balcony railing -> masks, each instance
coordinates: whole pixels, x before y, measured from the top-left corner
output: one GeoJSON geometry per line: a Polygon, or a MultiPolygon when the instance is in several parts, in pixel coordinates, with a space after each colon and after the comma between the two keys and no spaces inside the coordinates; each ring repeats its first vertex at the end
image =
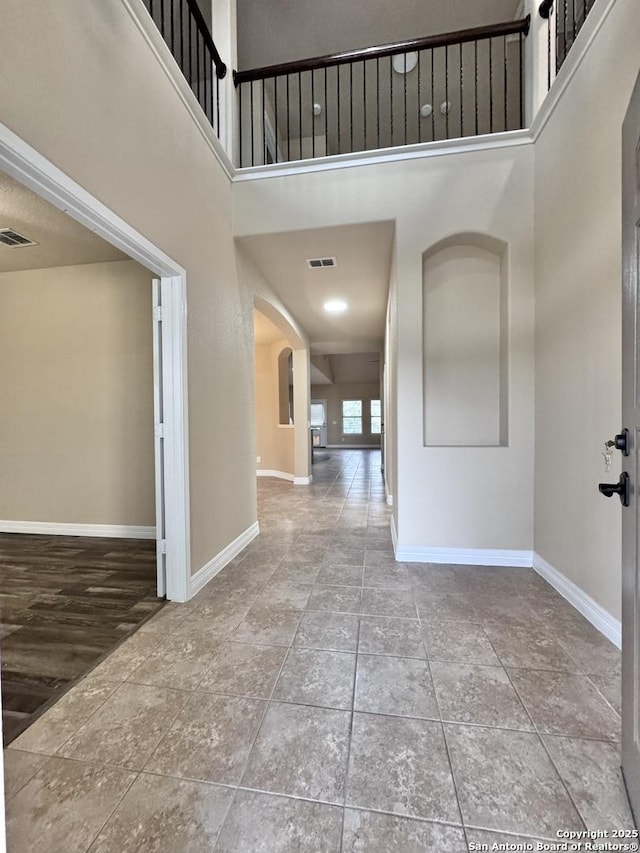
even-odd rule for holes
{"type": "Polygon", "coordinates": [[[238,93],[240,166],[244,167],[392,147],[520,129],[524,126],[524,42],[530,23],[529,17],[521,20],[234,73],[238,93]]]}
{"type": "Polygon", "coordinates": [[[219,80],[226,76],[227,69],[218,52],[201,11],[195,0],[142,0],[172,53],[181,70],[218,137],[220,137],[220,89],[219,80]]]}
{"type": "Polygon", "coordinates": [[[539,8],[539,15],[548,21],[547,45],[548,51],[548,89],[552,83],[565,60],[574,42],[594,4],[595,0],[543,0],[539,8]]]}

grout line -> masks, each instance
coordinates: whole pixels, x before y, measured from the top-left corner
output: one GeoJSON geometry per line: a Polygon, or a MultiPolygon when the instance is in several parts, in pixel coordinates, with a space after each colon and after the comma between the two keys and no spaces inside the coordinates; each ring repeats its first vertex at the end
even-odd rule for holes
{"type": "Polygon", "coordinates": [[[423,645],[427,655],[426,662],[429,674],[434,697],[439,717],[440,730],[442,734],[456,800],[458,812],[463,829],[465,842],[469,847],[464,821],[458,788],[445,728],[442,718],[442,712],[438,695],[428,655],[428,651],[422,630],[422,621],[415,597],[415,593],[412,589],[412,595],[418,616],[419,627],[423,645]]]}
{"type": "Polygon", "coordinates": [[[531,721],[534,727],[534,731],[558,778],[584,827],[587,828],[587,824],[563,777],[555,763],[540,731],[516,685],[513,681],[507,668],[503,667],[506,673],[510,683],[531,721]]]}
{"type": "Polygon", "coordinates": [[[351,698],[351,707],[347,746],[344,781],[343,800],[341,843],[340,851],[343,851],[344,828],[345,812],[347,805],[351,751],[355,712],[357,682],[358,670],[358,653],[361,622],[358,618],[356,641],[354,659],[353,684],[351,698]]]}

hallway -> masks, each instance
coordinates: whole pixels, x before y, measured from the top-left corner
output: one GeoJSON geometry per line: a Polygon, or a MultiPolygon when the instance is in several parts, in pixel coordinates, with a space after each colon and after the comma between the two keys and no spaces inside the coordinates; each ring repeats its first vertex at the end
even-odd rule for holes
{"type": "Polygon", "coordinates": [[[469,844],[556,837],[558,831],[633,829],[619,769],[620,653],[532,570],[394,563],[378,451],[335,451],[314,467],[314,485],[301,488],[273,479],[258,480],[261,535],[187,605],[168,604],[6,750],[8,851],[22,853],[46,846],[48,853],[139,851],[201,853],[429,851],[463,853],[469,844]]]}

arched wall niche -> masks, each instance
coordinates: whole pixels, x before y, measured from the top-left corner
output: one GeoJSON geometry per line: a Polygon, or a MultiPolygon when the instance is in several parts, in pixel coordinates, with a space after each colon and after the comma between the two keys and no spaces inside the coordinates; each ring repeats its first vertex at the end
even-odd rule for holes
{"type": "Polygon", "coordinates": [[[278,391],[279,425],[289,425],[294,423],[294,399],[293,376],[293,352],[291,347],[284,347],[280,352],[278,356],[278,391]]]}
{"type": "Polygon", "coordinates": [[[423,437],[425,447],[498,447],[508,445],[508,348],[509,340],[508,317],[508,244],[490,235],[466,232],[452,235],[438,242],[423,253],[422,295],[423,299],[422,330],[423,380],[423,437]]]}

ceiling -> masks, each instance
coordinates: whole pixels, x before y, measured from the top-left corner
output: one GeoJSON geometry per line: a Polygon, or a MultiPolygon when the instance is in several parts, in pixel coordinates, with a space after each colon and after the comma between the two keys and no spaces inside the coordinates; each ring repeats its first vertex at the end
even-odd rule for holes
{"type": "Polygon", "coordinates": [[[382,346],[394,229],[393,222],[379,222],[350,226],[344,226],[239,238],[237,242],[308,335],[312,352],[329,354],[378,352],[382,346]],[[343,315],[328,315],[323,308],[324,303],[331,299],[344,299],[348,304],[348,310],[343,315]],[[307,267],[306,258],[337,257],[337,267],[311,270],[307,267]]]}
{"type": "Polygon", "coordinates": [[[54,206],[11,178],[5,173],[0,171],[0,228],[12,228],[22,235],[36,242],[38,246],[13,248],[0,244],[0,272],[7,272],[84,264],[128,259],[128,257],[54,206]]]}
{"type": "Polygon", "coordinates": [[[318,356],[312,356],[311,367],[311,385],[328,385],[350,383],[379,383],[381,356],[379,352],[318,356]]]}

